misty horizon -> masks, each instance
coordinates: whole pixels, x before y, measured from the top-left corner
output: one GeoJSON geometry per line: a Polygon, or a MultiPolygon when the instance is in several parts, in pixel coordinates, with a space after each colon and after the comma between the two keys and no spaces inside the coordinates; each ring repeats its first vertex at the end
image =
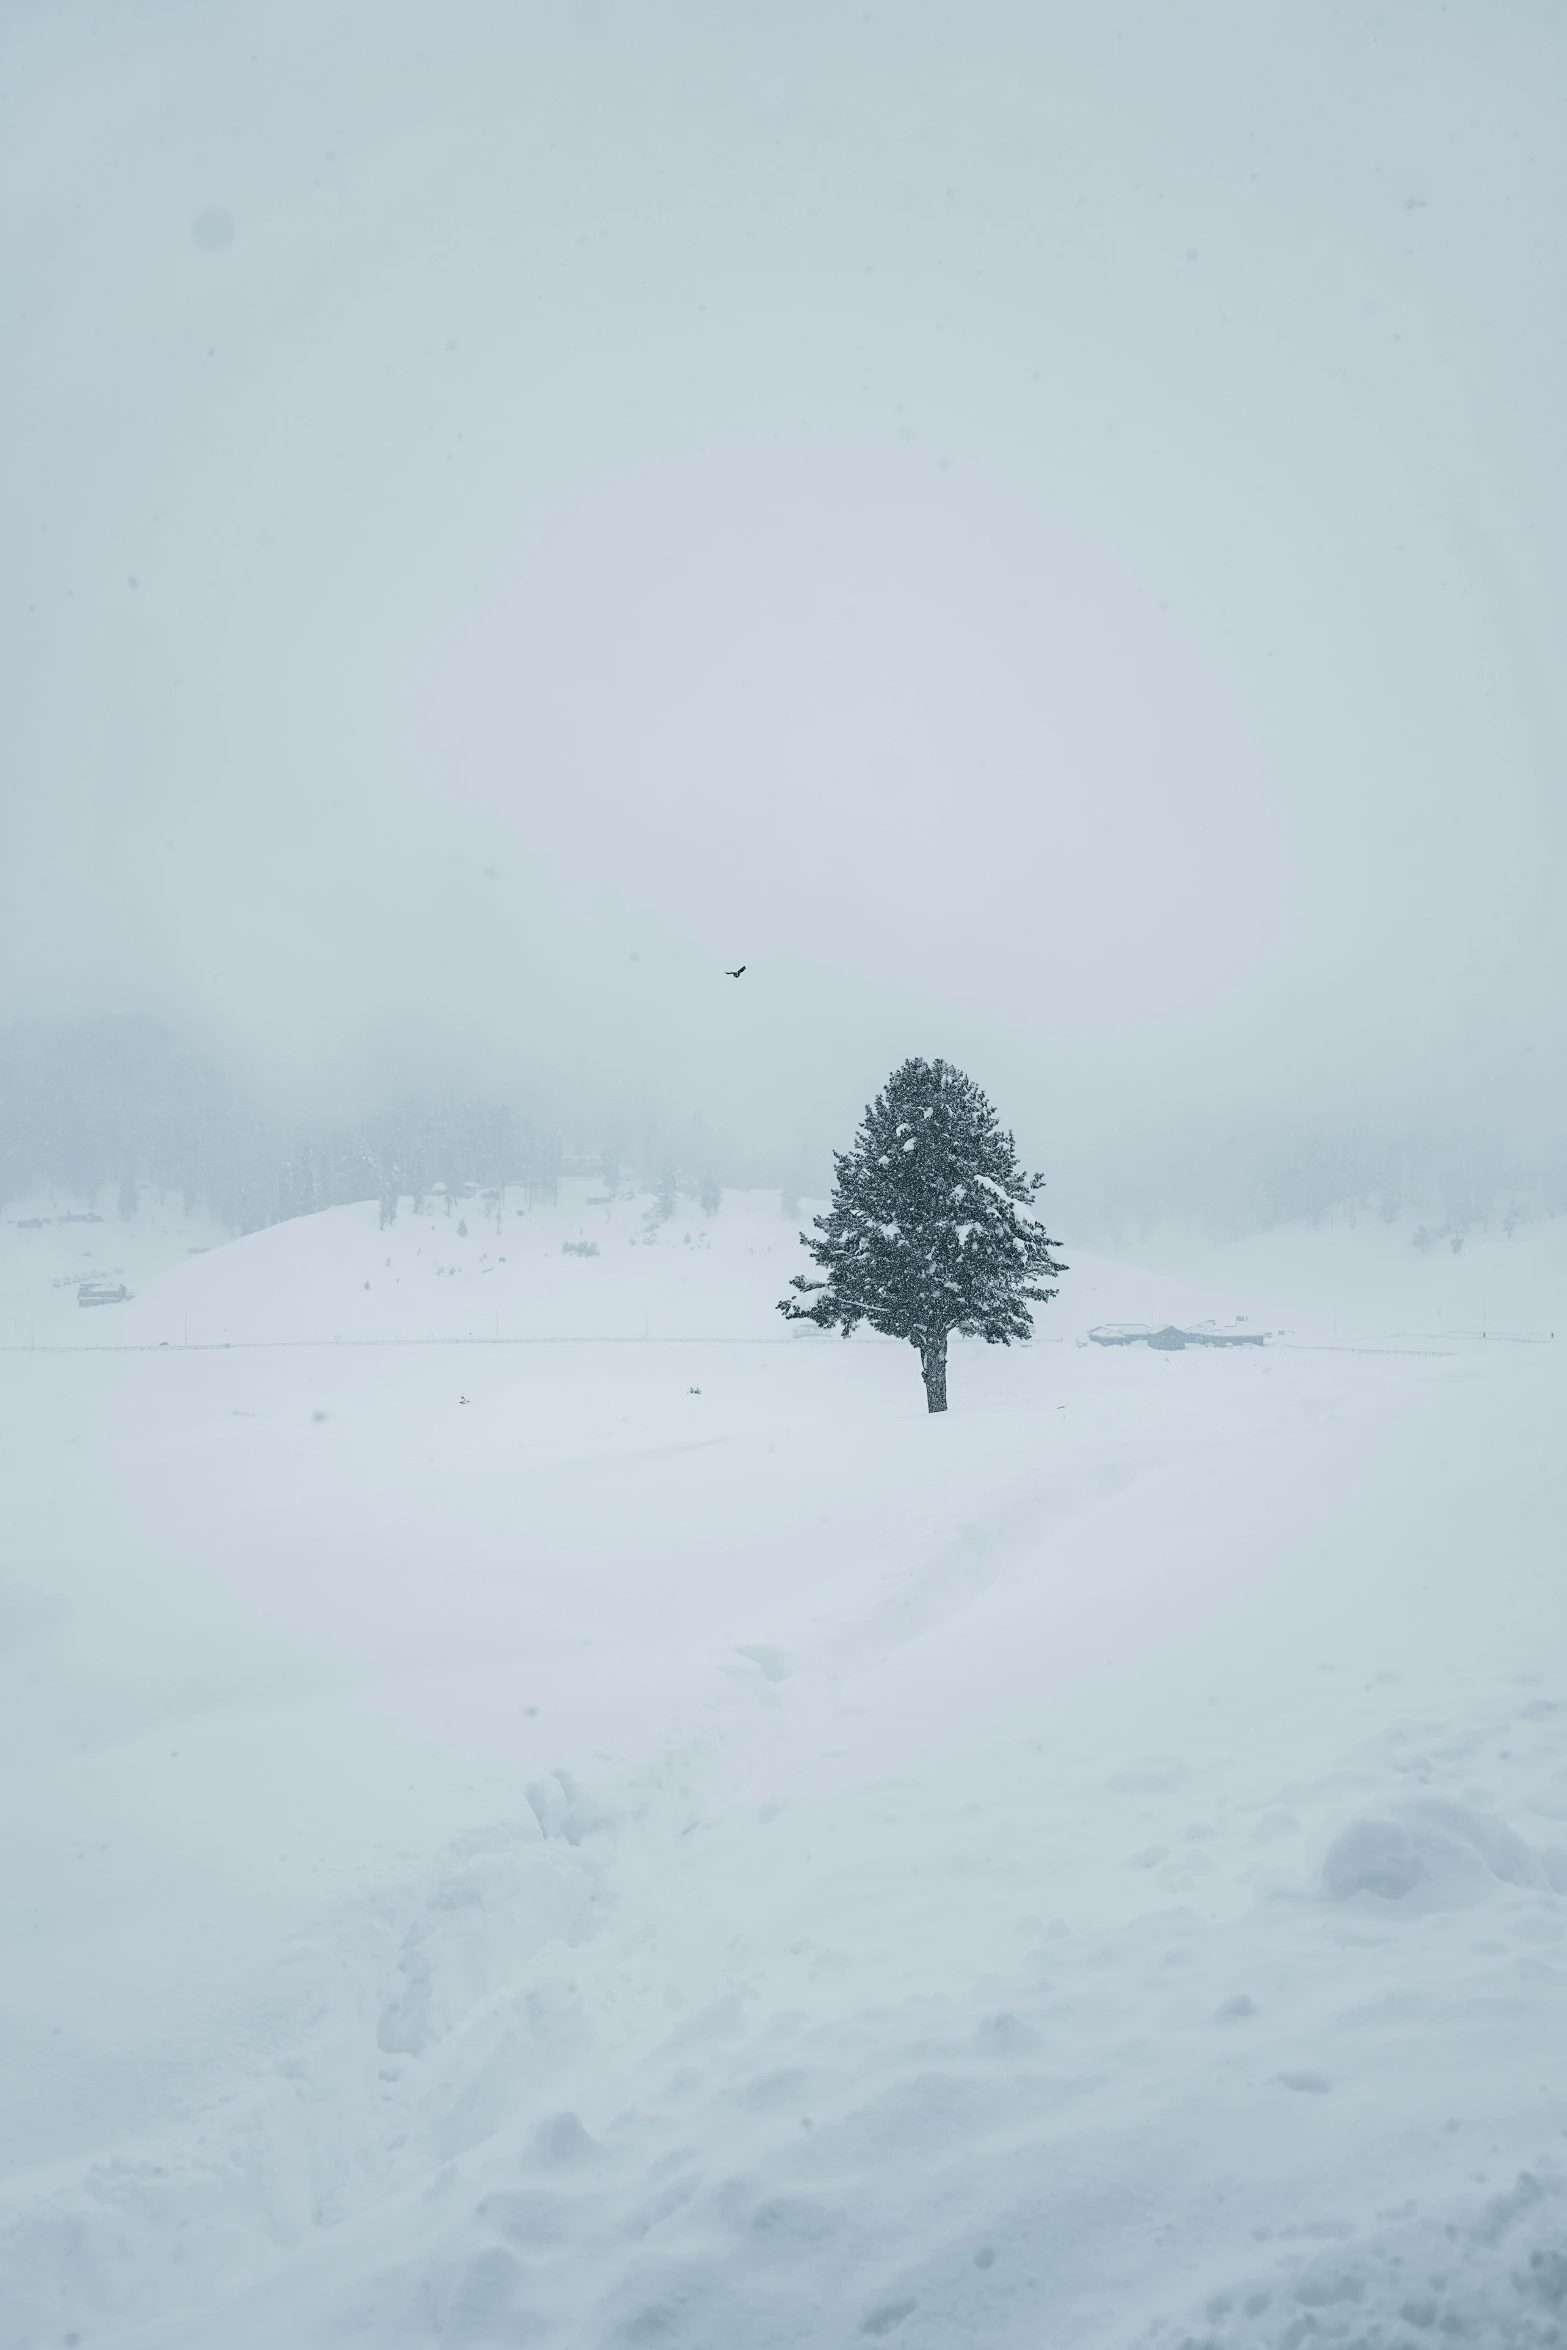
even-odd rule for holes
{"type": "Polygon", "coordinates": [[[970,1066],[1079,1216],[1228,1207],[1283,1156],[1471,1161],[1538,1177],[1567,1160],[1560,1107],[1563,703],[1552,646],[1567,577],[1559,433],[1567,366],[1547,282],[1567,170],[1548,91],[1561,29],[1524,11],[1334,19],[1232,8],[838,17],[685,10],[640,23],[470,5],[424,17],[348,5],[266,12],[139,8],[104,42],[85,11],[19,12],[7,35],[5,177],[11,258],[0,1021],[151,1020],[280,1124],[356,1122],[415,1095],[553,1099],[566,1126],[651,1098],[672,1126],[703,1119],[740,1169],[829,1160],[877,1084],[910,1051],[970,1066]]]}

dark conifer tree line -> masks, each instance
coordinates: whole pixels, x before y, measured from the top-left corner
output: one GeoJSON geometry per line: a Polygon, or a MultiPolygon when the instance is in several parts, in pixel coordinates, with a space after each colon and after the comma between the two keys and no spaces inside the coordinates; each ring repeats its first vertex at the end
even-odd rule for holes
{"type": "Polygon", "coordinates": [[[433,1192],[520,1186],[532,1201],[555,1197],[563,1162],[558,1125],[538,1110],[461,1099],[405,1101],[365,1118],[290,1123],[246,1109],[212,1071],[153,1024],[101,1022],[66,1027],[0,1030],[0,1206],[48,1186],[77,1199],[94,1198],[111,1186],[120,1216],[134,1215],[143,1186],[181,1199],[188,1213],[201,1208],[238,1233],[349,1202],[377,1199],[384,1223],[394,1219],[402,1202],[422,1209],[433,1192]]]}
{"type": "MultiPolygon", "coordinates": [[[[388,1222],[404,1203],[506,1185],[547,1201],[574,1152],[597,1165],[605,1193],[628,1185],[654,1192],[667,1222],[680,1198],[714,1214],[723,1182],[780,1186],[787,1213],[824,1188],[825,1169],[802,1134],[784,1151],[743,1160],[689,1114],[663,1115],[646,1093],[632,1103],[581,1091],[565,1109],[558,1091],[501,1084],[394,1099],[367,1113],[290,1118],[258,1110],[203,1057],[155,1022],[103,1020],[0,1028],[0,1208],[44,1189],[130,1217],[148,1187],[239,1233],[350,1201],[377,1200],[388,1222]]],[[[1425,1217],[1428,1239],[1461,1245],[1466,1233],[1567,1213],[1567,1140],[1547,1133],[1528,1146],[1461,1117],[1451,1129],[1383,1131],[1359,1124],[1244,1132],[1231,1117],[1211,1136],[1196,1121],[1162,1135],[1155,1164],[1145,1148],[1077,1162],[1071,1187],[1078,1226],[1109,1240],[1164,1216],[1227,1236],[1320,1216],[1425,1217]]]]}

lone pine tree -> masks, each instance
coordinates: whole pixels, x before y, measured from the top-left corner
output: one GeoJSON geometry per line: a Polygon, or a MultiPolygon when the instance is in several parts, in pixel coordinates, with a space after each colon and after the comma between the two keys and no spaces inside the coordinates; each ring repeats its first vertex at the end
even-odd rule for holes
{"type": "Polygon", "coordinates": [[[796,1276],[779,1309],[786,1317],[849,1333],[862,1321],[882,1334],[906,1340],[919,1350],[929,1411],[947,1409],[947,1345],[953,1331],[1006,1345],[1032,1334],[1031,1306],[1057,1294],[1044,1280],[1068,1269],[1052,1253],[1056,1245],[1028,1212],[1044,1181],[1020,1169],[1013,1142],[981,1088],[949,1063],[911,1059],[896,1070],[866,1111],[850,1152],[835,1154],[835,1187],[828,1213],[813,1220],[817,1238],[801,1235],[822,1277],[796,1276]]]}

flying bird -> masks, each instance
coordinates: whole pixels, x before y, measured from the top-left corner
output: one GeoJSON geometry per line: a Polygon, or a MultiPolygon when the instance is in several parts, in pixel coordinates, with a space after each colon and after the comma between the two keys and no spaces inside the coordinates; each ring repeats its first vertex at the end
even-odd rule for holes
{"type": "Polygon", "coordinates": [[[726,970],[725,975],[733,978],[737,978],[745,973],[747,966],[743,964],[736,969],[732,970],[726,970]]]}

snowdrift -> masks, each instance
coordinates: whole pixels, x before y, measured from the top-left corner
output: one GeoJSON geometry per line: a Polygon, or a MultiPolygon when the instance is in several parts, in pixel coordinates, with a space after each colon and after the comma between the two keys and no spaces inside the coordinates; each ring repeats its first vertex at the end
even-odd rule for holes
{"type": "MultiPolygon", "coordinates": [[[[909,1349],[788,1329],[774,1313],[798,1245],[772,1196],[648,1233],[645,1201],[491,1216],[334,1211],[193,1256],[173,1229],[125,1277],[137,1296],[0,1358],[6,1539],[0,1559],[0,1986],[0,2346],[149,2345],[789,2345],[1343,2345],[1445,2336],[1543,2347],[1561,2327],[1562,2094],[1545,2057],[1561,2010],[1567,1874],[1557,1466],[1565,1393],[1555,1346],[1404,1333],[1373,1295],[1351,1340],[1273,1262],[1205,1287],[1079,1254],[1029,1349],[955,1349],[950,1415],[930,1422],[909,1349]],[[1105,1322],[1234,1324],[1282,1329],[1265,1349],[1099,1349],[1086,1334],[1105,1322]]],[[[35,1304],[39,1233],[0,1231],[7,1296],[35,1304]]],[[[1520,1303],[1548,1331],[1558,1294],[1545,1278],[1520,1303]]]]}

